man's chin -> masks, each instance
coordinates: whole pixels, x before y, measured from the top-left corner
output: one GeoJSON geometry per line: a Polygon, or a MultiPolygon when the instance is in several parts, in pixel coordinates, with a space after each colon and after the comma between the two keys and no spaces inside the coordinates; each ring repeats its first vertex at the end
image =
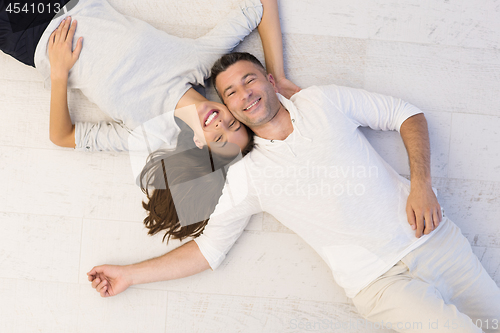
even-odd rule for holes
{"type": "Polygon", "coordinates": [[[260,111],[256,112],[253,112],[257,110],[252,110],[252,111],[251,113],[247,114],[243,114],[243,118],[239,121],[244,124],[248,127],[258,126],[262,125],[265,121],[265,117],[262,117],[262,113],[260,111]]]}

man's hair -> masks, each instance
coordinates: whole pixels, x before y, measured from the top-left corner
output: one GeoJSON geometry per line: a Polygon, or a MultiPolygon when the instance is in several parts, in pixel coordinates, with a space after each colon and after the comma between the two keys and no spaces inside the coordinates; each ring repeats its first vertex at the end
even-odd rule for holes
{"type": "Polygon", "coordinates": [[[251,62],[257,66],[261,70],[264,75],[267,75],[266,69],[258,59],[253,55],[249,53],[245,52],[234,52],[225,55],[218,59],[213,66],[211,70],[211,75],[212,83],[217,93],[222,101],[222,97],[216,87],[216,79],[219,74],[225,71],[232,65],[240,61],[247,61],[251,62]]]}

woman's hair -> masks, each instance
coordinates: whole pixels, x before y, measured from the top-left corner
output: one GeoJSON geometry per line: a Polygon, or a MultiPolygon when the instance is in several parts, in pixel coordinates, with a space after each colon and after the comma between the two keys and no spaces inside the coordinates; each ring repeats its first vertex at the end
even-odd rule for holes
{"type": "MultiPolygon", "coordinates": [[[[179,121],[181,130],[176,150],[158,150],[149,155],[147,162],[140,175],[140,183],[141,189],[146,195],[149,201],[148,203],[142,202],[143,208],[148,211],[148,216],[143,220],[149,235],[153,235],[165,229],[164,241],[167,236],[167,245],[170,238],[182,240],[188,237],[196,237],[201,234],[215,208],[222,193],[226,176],[226,168],[240,159],[240,155],[232,156],[224,156],[213,154],[206,145],[201,150],[193,143],[193,131],[183,122],[179,121]]],[[[254,148],[253,138],[253,132],[247,128],[250,141],[242,153],[243,157],[254,148]]]]}

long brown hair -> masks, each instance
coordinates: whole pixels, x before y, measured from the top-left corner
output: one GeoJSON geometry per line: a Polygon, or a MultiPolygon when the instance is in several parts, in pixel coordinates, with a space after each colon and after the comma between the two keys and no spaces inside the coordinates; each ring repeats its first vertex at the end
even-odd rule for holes
{"type": "MultiPolygon", "coordinates": [[[[150,202],[142,202],[143,208],[148,212],[148,216],[143,220],[149,235],[153,235],[165,229],[164,241],[167,236],[167,245],[170,238],[182,240],[188,237],[196,237],[201,234],[215,208],[222,193],[225,181],[225,168],[240,159],[241,155],[225,157],[212,153],[207,146],[200,149],[193,143],[193,131],[186,125],[178,120],[181,129],[176,150],[158,150],[149,155],[147,162],[140,175],[140,183],[141,189],[150,202]],[[220,169],[223,177],[209,177],[212,173],[220,169]],[[176,186],[188,182],[189,186],[176,186]],[[179,214],[183,217],[184,221],[180,221],[179,214]],[[182,212],[178,212],[176,208],[181,208],[182,212]],[[205,217],[198,220],[199,215],[205,217]]],[[[253,132],[247,128],[250,141],[242,153],[243,157],[254,148],[253,132]]]]}

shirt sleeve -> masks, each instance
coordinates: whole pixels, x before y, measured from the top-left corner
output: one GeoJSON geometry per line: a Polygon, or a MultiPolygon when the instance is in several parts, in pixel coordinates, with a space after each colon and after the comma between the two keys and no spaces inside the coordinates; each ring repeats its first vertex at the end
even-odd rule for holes
{"type": "Polygon", "coordinates": [[[131,131],[126,127],[118,123],[110,121],[104,121],[95,123],[85,122],[75,122],[75,150],[80,151],[92,152],[99,151],[128,151],[128,137],[131,131]]]}
{"type": "Polygon", "coordinates": [[[195,40],[195,45],[198,51],[197,53],[199,58],[200,68],[205,78],[209,77],[211,68],[215,62],[221,56],[230,52],[248,35],[259,25],[263,14],[263,8],[260,0],[245,0],[239,4],[239,7],[230,13],[222,20],[207,34],[195,40]]]}
{"type": "MultiPolygon", "coordinates": [[[[169,111],[153,118],[137,127],[132,131],[128,137],[128,145],[130,162],[135,182],[140,187],[140,175],[151,153],[159,149],[166,150],[173,150],[177,147],[178,139],[181,129],[175,120],[174,111],[169,111]]],[[[192,108],[192,113],[196,110],[194,104],[186,108],[192,108]]]]}
{"type": "Polygon", "coordinates": [[[227,175],[227,179],[221,196],[213,214],[211,216],[201,235],[194,239],[203,255],[207,260],[212,270],[215,270],[222,262],[230,249],[243,232],[252,215],[262,211],[255,189],[251,185],[250,179],[243,161],[240,161],[230,167],[227,175]]]}
{"type": "Polygon", "coordinates": [[[161,147],[171,149],[175,148],[180,129],[175,120],[174,115],[174,111],[169,111],[153,118],[132,130],[125,125],[111,121],[103,121],[95,123],[87,122],[75,122],[75,150],[91,152],[98,151],[128,151],[147,156],[152,152],[161,147]]]}
{"type": "Polygon", "coordinates": [[[416,107],[398,98],[393,97],[371,92],[361,89],[352,88],[333,85],[319,87],[333,105],[343,113],[357,126],[369,127],[375,130],[381,130],[385,131],[394,130],[400,132],[400,127],[405,120],[412,116],[423,112],[416,107]]]}

